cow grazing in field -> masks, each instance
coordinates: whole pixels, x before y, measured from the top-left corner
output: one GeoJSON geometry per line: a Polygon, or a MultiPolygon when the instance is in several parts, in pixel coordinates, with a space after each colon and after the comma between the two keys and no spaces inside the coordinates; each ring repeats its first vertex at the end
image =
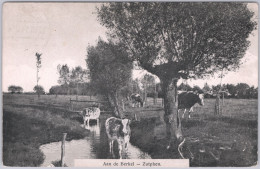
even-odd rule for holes
{"type": "Polygon", "coordinates": [[[130,124],[130,120],[128,119],[120,119],[113,117],[111,117],[106,120],[105,125],[107,136],[108,136],[110,153],[112,153],[112,155],[114,155],[113,150],[113,145],[114,141],[117,141],[118,145],[119,153],[119,158],[122,159],[122,150],[124,150],[127,148],[127,144],[129,143],[131,133],[130,124]]]}
{"type": "Polygon", "coordinates": [[[132,107],[143,107],[144,102],[143,101],[140,95],[141,94],[132,94],[130,98],[132,102],[132,107]]]}
{"type": "Polygon", "coordinates": [[[204,105],[204,98],[203,94],[199,94],[192,92],[183,92],[179,94],[178,95],[178,112],[180,109],[184,109],[184,112],[182,116],[183,119],[187,108],[188,110],[189,108],[189,119],[190,117],[190,113],[193,112],[193,106],[197,103],[202,106],[204,105]]]}
{"type": "Polygon", "coordinates": [[[98,125],[99,123],[100,109],[97,107],[87,107],[89,108],[85,108],[82,112],[81,110],[82,117],[83,115],[84,126],[86,126],[86,122],[88,127],[89,127],[89,121],[92,120],[96,120],[98,125]]]}

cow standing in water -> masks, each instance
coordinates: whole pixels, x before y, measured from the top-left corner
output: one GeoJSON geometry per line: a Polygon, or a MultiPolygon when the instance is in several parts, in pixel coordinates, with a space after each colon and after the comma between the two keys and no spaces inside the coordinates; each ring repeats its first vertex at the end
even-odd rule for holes
{"type": "Polygon", "coordinates": [[[132,102],[132,107],[143,107],[143,101],[140,95],[141,94],[132,94],[130,98],[132,102]]]}
{"type": "Polygon", "coordinates": [[[178,112],[180,109],[184,109],[184,114],[183,112],[182,118],[184,118],[185,113],[188,108],[189,110],[189,119],[190,117],[190,113],[193,112],[193,106],[197,103],[202,106],[204,105],[204,99],[203,101],[204,97],[203,94],[197,94],[193,92],[183,92],[179,94],[178,95],[178,112]]]}
{"type": "Polygon", "coordinates": [[[100,109],[97,107],[90,107],[86,108],[82,111],[80,112],[83,118],[84,125],[85,127],[87,122],[87,127],[89,127],[89,121],[92,120],[96,120],[98,125],[99,123],[100,109]]]}
{"type": "Polygon", "coordinates": [[[108,137],[109,142],[109,146],[110,154],[111,152],[114,157],[113,149],[113,145],[114,141],[117,141],[118,145],[119,153],[119,158],[122,159],[122,150],[126,149],[130,139],[131,130],[130,127],[130,120],[128,119],[120,119],[113,117],[111,117],[107,119],[105,123],[106,132],[108,137]]]}

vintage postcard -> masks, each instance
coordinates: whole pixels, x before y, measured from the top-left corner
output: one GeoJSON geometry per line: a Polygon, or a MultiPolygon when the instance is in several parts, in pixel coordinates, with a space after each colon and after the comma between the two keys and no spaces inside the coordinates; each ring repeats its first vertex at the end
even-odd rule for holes
{"type": "Polygon", "coordinates": [[[30,167],[151,167],[155,168],[166,167],[242,167],[257,166],[258,159],[258,2],[243,2],[82,2],[7,2],[2,5],[2,59],[3,131],[2,160],[3,166],[30,167]]]}

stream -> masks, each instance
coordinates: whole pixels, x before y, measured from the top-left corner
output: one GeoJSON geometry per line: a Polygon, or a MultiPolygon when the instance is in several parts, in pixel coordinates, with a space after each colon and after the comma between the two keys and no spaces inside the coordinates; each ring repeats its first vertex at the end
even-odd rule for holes
{"type": "MultiPolygon", "coordinates": [[[[74,167],[74,159],[111,159],[113,158],[109,151],[109,147],[107,138],[104,125],[94,123],[94,124],[90,123],[90,126],[85,128],[90,131],[90,134],[86,137],[84,139],[68,141],[65,142],[65,164],[69,167],[74,167]]],[[[61,159],[61,141],[59,142],[54,142],[40,146],[40,150],[44,153],[45,159],[41,167],[45,167],[49,165],[53,162],[61,159]]],[[[138,148],[129,143],[128,148],[124,154],[123,153],[123,158],[128,159],[152,159],[147,153],[143,152],[138,148]]],[[[118,158],[117,148],[114,149],[115,154],[115,158],[118,158]]]]}

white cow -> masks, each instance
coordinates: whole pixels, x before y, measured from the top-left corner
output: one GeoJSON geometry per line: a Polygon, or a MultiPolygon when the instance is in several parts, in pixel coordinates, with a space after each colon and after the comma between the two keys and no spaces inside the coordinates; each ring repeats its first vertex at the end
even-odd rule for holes
{"type": "Polygon", "coordinates": [[[85,108],[82,112],[81,110],[81,113],[83,117],[84,126],[86,126],[86,122],[88,127],[89,127],[89,121],[92,120],[96,120],[98,125],[99,123],[100,109],[97,107],[87,107],[89,108],[85,108]]]}
{"type": "Polygon", "coordinates": [[[113,156],[113,142],[117,140],[119,152],[119,158],[122,159],[122,150],[126,149],[129,142],[131,133],[130,125],[130,120],[128,119],[120,119],[113,117],[111,117],[107,119],[105,123],[106,131],[108,138],[109,142],[110,154],[111,152],[113,156]]]}

